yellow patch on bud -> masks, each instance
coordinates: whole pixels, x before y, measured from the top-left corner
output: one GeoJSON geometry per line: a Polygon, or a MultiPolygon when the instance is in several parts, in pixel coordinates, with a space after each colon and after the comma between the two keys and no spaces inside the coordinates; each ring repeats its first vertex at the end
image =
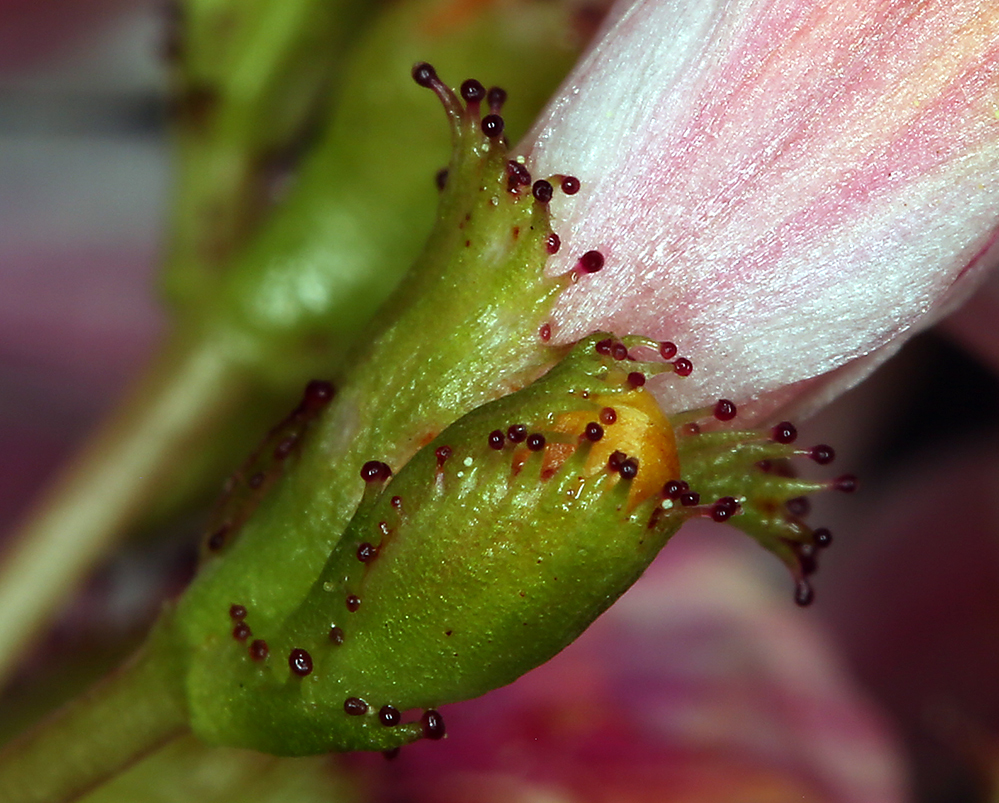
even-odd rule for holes
{"type": "MultiPolygon", "coordinates": [[[[632,482],[628,505],[631,510],[643,501],[660,492],[665,483],[681,477],[680,468],[673,428],[651,394],[641,387],[612,395],[590,397],[598,407],[596,411],[576,411],[559,414],[547,429],[566,435],[565,441],[550,440],[547,446],[541,472],[542,479],[548,479],[555,475],[581,442],[586,441],[586,426],[594,422],[603,428],[603,438],[591,444],[589,454],[580,475],[582,480],[606,471],[612,454],[617,451],[638,462],[639,470],[632,482]]],[[[531,453],[522,446],[513,457],[514,473],[518,472],[531,453]]]]}

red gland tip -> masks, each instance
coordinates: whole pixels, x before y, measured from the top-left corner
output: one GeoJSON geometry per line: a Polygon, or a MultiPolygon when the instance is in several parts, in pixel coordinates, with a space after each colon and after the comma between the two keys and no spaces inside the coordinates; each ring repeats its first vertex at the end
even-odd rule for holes
{"type": "Polygon", "coordinates": [[[664,341],[659,344],[659,350],[661,357],[665,360],[671,360],[676,356],[678,349],[676,345],[669,341],[664,341]]]}
{"type": "Polygon", "coordinates": [[[845,493],[853,493],[858,489],[859,485],[858,479],[855,475],[849,474],[839,476],[833,482],[833,486],[835,490],[845,493]]]}
{"type": "Polygon", "coordinates": [[[500,136],[504,129],[504,121],[502,117],[496,114],[491,113],[483,118],[481,122],[481,131],[489,138],[494,139],[500,136]]]}
{"type": "Polygon", "coordinates": [[[795,603],[801,607],[806,607],[812,604],[814,600],[814,591],[808,580],[802,579],[797,582],[795,589],[794,597],[795,603]]]}
{"type": "Polygon", "coordinates": [[[735,418],[737,414],[737,407],[732,401],[724,399],[719,399],[714,407],[713,414],[716,419],[720,421],[729,421],[735,418]]]}
{"type": "Polygon", "coordinates": [[[443,718],[436,710],[431,709],[424,712],[420,719],[424,737],[433,740],[441,740],[446,734],[446,730],[443,718]]]}
{"type": "Polygon", "coordinates": [[[673,363],[675,373],[683,377],[689,376],[692,372],[693,366],[689,359],[682,357],[675,360],[673,363]]]}
{"type": "Polygon", "coordinates": [[[312,380],[307,384],[303,394],[302,407],[307,411],[314,412],[326,406],[332,399],[334,395],[334,387],[330,382],[322,380],[312,380]]]}
{"type": "Polygon", "coordinates": [[[605,260],[601,252],[595,250],[591,250],[584,253],[579,260],[579,265],[582,271],[586,273],[594,273],[599,271],[603,268],[605,260]]]}
{"type": "Polygon", "coordinates": [[[288,662],[291,670],[296,676],[304,677],[310,674],[313,670],[313,662],[311,656],[306,650],[299,648],[295,648],[290,651],[288,662]]]}
{"type": "Polygon", "coordinates": [[[486,96],[486,91],[483,85],[478,81],[474,79],[468,79],[461,84],[460,93],[463,99],[468,103],[480,103],[486,96]]]}
{"type": "Polygon", "coordinates": [[[363,480],[367,483],[379,482],[388,480],[392,475],[391,468],[383,462],[374,460],[365,463],[362,467],[360,474],[363,480]]]}
{"type": "Polygon", "coordinates": [[[528,431],[526,426],[521,424],[511,425],[507,431],[507,436],[512,443],[522,443],[528,438],[528,431]]]}
{"type": "Polygon", "coordinates": [[[497,114],[500,112],[507,98],[507,92],[499,86],[493,86],[488,90],[487,97],[487,102],[492,113],[497,114]]]}
{"type": "Polygon", "coordinates": [[[825,444],[820,444],[811,448],[809,455],[815,462],[821,465],[826,465],[833,462],[835,458],[835,452],[833,448],[825,444]]]}
{"type": "Polygon", "coordinates": [[[539,203],[546,204],[551,200],[554,191],[552,185],[546,180],[540,179],[535,181],[532,187],[532,194],[539,203]]]}
{"type": "Polygon", "coordinates": [[[789,421],[783,421],[773,427],[771,436],[774,441],[783,444],[789,444],[794,442],[797,437],[797,431],[795,426],[789,421]]]}
{"type": "Polygon", "coordinates": [[[562,191],[567,195],[574,195],[580,190],[580,180],[573,176],[563,176],[560,186],[562,191]]]}
{"type": "Polygon", "coordinates": [[[662,495],[664,499],[678,500],[682,494],[689,490],[689,486],[687,482],[682,480],[670,480],[663,486],[662,495]]]}
{"type": "Polygon", "coordinates": [[[415,82],[422,87],[429,88],[439,80],[436,71],[433,66],[425,62],[420,62],[413,66],[412,75],[415,82]]]}

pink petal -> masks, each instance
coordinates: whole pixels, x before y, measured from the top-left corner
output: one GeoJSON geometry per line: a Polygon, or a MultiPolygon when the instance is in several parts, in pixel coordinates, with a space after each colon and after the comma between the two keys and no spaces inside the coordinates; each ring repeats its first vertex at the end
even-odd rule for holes
{"type": "Polygon", "coordinates": [[[586,249],[604,251],[607,266],[566,291],[555,314],[555,339],[569,341],[599,327],[677,340],[696,367],[690,381],[670,383],[669,409],[699,406],[721,395],[743,401],[827,372],[908,336],[995,259],[983,256],[997,235],[999,192],[999,7],[976,0],[833,0],[668,0],[641,0],[627,9],[565,83],[524,146],[533,174],[572,173],[583,181],[579,195],[552,202],[563,248],[550,264],[551,273],[565,272],[586,249]]]}

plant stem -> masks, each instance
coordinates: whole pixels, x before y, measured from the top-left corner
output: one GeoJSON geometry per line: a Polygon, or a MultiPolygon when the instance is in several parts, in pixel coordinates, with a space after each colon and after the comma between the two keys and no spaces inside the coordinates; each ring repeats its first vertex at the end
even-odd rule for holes
{"type": "Polygon", "coordinates": [[[8,803],[60,803],[75,799],[186,729],[187,715],[183,700],[182,674],[170,658],[169,643],[155,633],[150,640],[129,662],[0,752],[0,799],[8,803]]]}
{"type": "Polygon", "coordinates": [[[72,594],[81,578],[106,551],[110,543],[149,511],[145,509],[182,481],[178,469],[209,442],[213,426],[238,399],[244,387],[233,362],[216,342],[187,340],[169,342],[115,413],[105,421],[38,503],[21,529],[13,535],[0,570],[0,686],[29,642],[54,611],[72,594]]]}

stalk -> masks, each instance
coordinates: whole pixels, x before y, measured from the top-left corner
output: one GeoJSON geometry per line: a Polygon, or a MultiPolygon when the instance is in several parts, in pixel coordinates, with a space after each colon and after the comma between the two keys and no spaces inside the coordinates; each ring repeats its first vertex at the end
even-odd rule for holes
{"type": "Polygon", "coordinates": [[[185,341],[168,343],[114,414],[96,431],[41,499],[10,541],[0,572],[0,683],[9,675],[18,658],[48,618],[70,597],[85,574],[116,539],[135,525],[152,502],[162,502],[164,490],[184,481],[183,474],[218,422],[238,403],[248,388],[237,364],[215,340],[185,341]]]}
{"type": "Polygon", "coordinates": [[[182,675],[171,658],[166,639],[155,636],[125,665],[24,735],[0,751],[0,799],[8,803],[59,803],[74,800],[145,755],[185,731],[187,715],[183,701],[182,675]]]}

